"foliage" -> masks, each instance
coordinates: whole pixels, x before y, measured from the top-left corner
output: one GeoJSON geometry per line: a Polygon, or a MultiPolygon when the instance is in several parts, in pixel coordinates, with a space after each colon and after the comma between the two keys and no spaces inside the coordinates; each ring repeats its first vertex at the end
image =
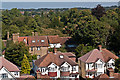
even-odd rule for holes
{"type": "Polygon", "coordinates": [[[27,74],[31,74],[30,73],[31,68],[30,70],[30,64],[28,59],[26,55],[24,53],[24,55],[21,65],[21,73],[27,74]]]}
{"type": "Polygon", "coordinates": [[[8,41],[7,43],[7,47],[5,53],[5,58],[18,66],[21,66],[21,62],[23,58],[24,54],[26,54],[30,62],[32,60],[32,56],[30,54],[28,50],[28,47],[24,45],[26,44],[22,42],[18,43],[19,42],[13,43],[12,41],[8,41]]]}
{"type": "Polygon", "coordinates": [[[94,49],[94,47],[87,45],[81,44],[80,43],[76,49],[75,48],[76,55],[77,57],[81,57],[82,56],[88,52],[94,49]]]}
{"type": "Polygon", "coordinates": [[[99,4],[98,3],[97,7],[92,9],[92,14],[96,16],[97,18],[98,19],[104,15],[105,13],[105,8],[103,7],[99,4]]]}
{"type": "Polygon", "coordinates": [[[115,71],[116,73],[120,73],[120,58],[118,59],[116,59],[115,62],[115,71]]]}

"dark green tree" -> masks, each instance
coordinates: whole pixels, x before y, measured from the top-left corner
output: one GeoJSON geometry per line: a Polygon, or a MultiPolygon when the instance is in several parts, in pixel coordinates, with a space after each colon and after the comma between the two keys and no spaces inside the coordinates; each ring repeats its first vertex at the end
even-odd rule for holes
{"type": "Polygon", "coordinates": [[[21,62],[23,59],[24,54],[26,54],[29,60],[31,61],[32,60],[32,56],[30,54],[28,50],[28,47],[24,45],[26,44],[22,42],[18,43],[19,42],[13,43],[12,41],[8,41],[7,44],[7,46],[5,54],[5,58],[18,66],[21,66],[21,62]]]}

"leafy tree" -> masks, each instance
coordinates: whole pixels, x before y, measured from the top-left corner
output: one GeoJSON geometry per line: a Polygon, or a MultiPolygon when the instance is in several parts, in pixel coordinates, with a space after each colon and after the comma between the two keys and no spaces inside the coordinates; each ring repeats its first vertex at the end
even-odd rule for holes
{"type": "Polygon", "coordinates": [[[115,62],[115,71],[116,73],[120,73],[120,58],[118,59],[116,59],[115,62]]]}
{"type": "Polygon", "coordinates": [[[24,54],[26,54],[29,59],[30,62],[32,60],[32,56],[30,54],[28,50],[28,47],[24,45],[26,44],[22,42],[18,43],[19,42],[13,43],[12,41],[8,41],[7,44],[7,46],[5,54],[5,58],[18,66],[21,66],[21,62],[23,58],[24,54]]]}
{"type": "Polygon", "coordinates": [[[76,56],[79,57],[83,56],[85,54],[90,51],[94,49],[94,47],[88,45],[88,46],[83,45],[85,44],[79,44],[77,48],[75,50],[76,56]]]}
{"type": "Polygon", "coordinates": [[[105,10],[104,7],[103,7],[99,4],[98,3],[97,7],[92,9],[92,14],[98,18],[96,19],[98,19],[104,15],[105,14],[105,10]]]}
{"type": "Polygon", "coordinates": [[[21,73],[28,74],[30,74],[30,69],[31,71],[29,61],[26,55],[24,53],[24,55],[21,65],[21,73]]]}

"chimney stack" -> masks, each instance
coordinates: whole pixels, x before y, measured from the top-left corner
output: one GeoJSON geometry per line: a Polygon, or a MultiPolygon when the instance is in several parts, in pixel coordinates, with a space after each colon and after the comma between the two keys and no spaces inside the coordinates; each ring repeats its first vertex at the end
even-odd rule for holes
{"type": "Polygon", "coordinates": [[[52,53],[57,53],[57,50],[58,49],[54,48],[54,52],[52,53]]]}
{"type": "Polygon", "coordinates": [[[34,32],[32,32],[32,36],[34,36],[34,32]]]}
{"type": "Polygon", "coordinates": [[[9,40],[9,32],[7,32],[7,40],[9,40]]]}
{"type": "Polygon", "coordinates": [[[12,38],[14,43],[18,41],[19,35],[19,33],[15,33],[14,35],[13,33],[13,38],[12,38]]]}
{"type": "Polygon", "coordinates": [[[102,45],[98,45],[98,48],[101,53],[102,51],[102,45]]]}
{"type": "Polygon", "coordinates": [[[35,32],[35,36],[38,36],[38,32],[35,32]]]}

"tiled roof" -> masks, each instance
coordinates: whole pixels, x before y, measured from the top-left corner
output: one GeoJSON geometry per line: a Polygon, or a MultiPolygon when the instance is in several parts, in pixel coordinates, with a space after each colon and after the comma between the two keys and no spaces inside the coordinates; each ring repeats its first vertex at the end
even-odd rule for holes
{"type": "Polygon", "coordinates": [[[46,46],[44,47],[48,46],[46,47],[50,46],[48,45],[48,41],[47,36],[29,36],[28,39],[28,45],[31,46],[46,46]]]}
{"type": "Polygon", "coordinates": [[[76,55],[71,52],[63,52],[65,53],[61,52],[62,54],[67,56],[70,57],[74,57],[72,56],[76,57],[76,55]]]}
{"type": "Polygon", "coordinates": [[[97,59],[102,59],[100,60],[104,61],[104,59],[102,55],[98,49],[95,49],[87,53],[78,59],[80,59],[82,61],[87,63],[96,62],[97,59]]]}
{"type": "Polygon", "coordinates": [[[71,37],[60,37],[60,41],[61,45],[65,44],[71,37]]]}
{"type": "Polygon", "coordinates": [[[2,57],[0,57],[0,70],[3,66],[4,67],[9,71],[11,72],[14,71],[19,71],[18,67],[6,59],[2,57]]]}
{"type": "Polygon", "coordinates": [[[66,62],[73,66],[76,65],[77,65],[77,63],[73,61],[66,56],[60,53],[49,53],[39,59],[35,61],[35,65],[37,65],[39,67],[47,67],[49,64],[54,63],[59,66],[63,64],[65,62],[66,62]],[[63,55],[63,58],[60,58],[60,55],[63,55]]]}
{"type": "Polygon", "coordinates": [[[114,60],[119,58],[114,54],[108,50],[106,49],[102,49],[102,52],[101,52],[103,56],[105,62],[106,62],[110,59],[114,59],[114,60]]]}
{"type": "Polygon", "coordinates": [[[19,42],[24,41],[24,38],[27,42],[28,37],[19,37],[18,40],[19,42]]]}
{"type": "Polygon", "coordinates": [[[105,62],[106,62],[111,59],[115,59],[114,60],[119,58],[114,54],[108,50],[106,49],[101,49],[101,51],[97,50],[99,49],[95,49],[87,53],[83,56],[78,59],[80,60],[87,63],[94,62],[96,62],[96,60],[100,59],[105,62]]]}
{"type": "Polygon", "coordinates": [[[60,43],[60,37],[57,35],[53,36],[48,36],[49,43],[52,44],[56,43],[60,43]]]}

